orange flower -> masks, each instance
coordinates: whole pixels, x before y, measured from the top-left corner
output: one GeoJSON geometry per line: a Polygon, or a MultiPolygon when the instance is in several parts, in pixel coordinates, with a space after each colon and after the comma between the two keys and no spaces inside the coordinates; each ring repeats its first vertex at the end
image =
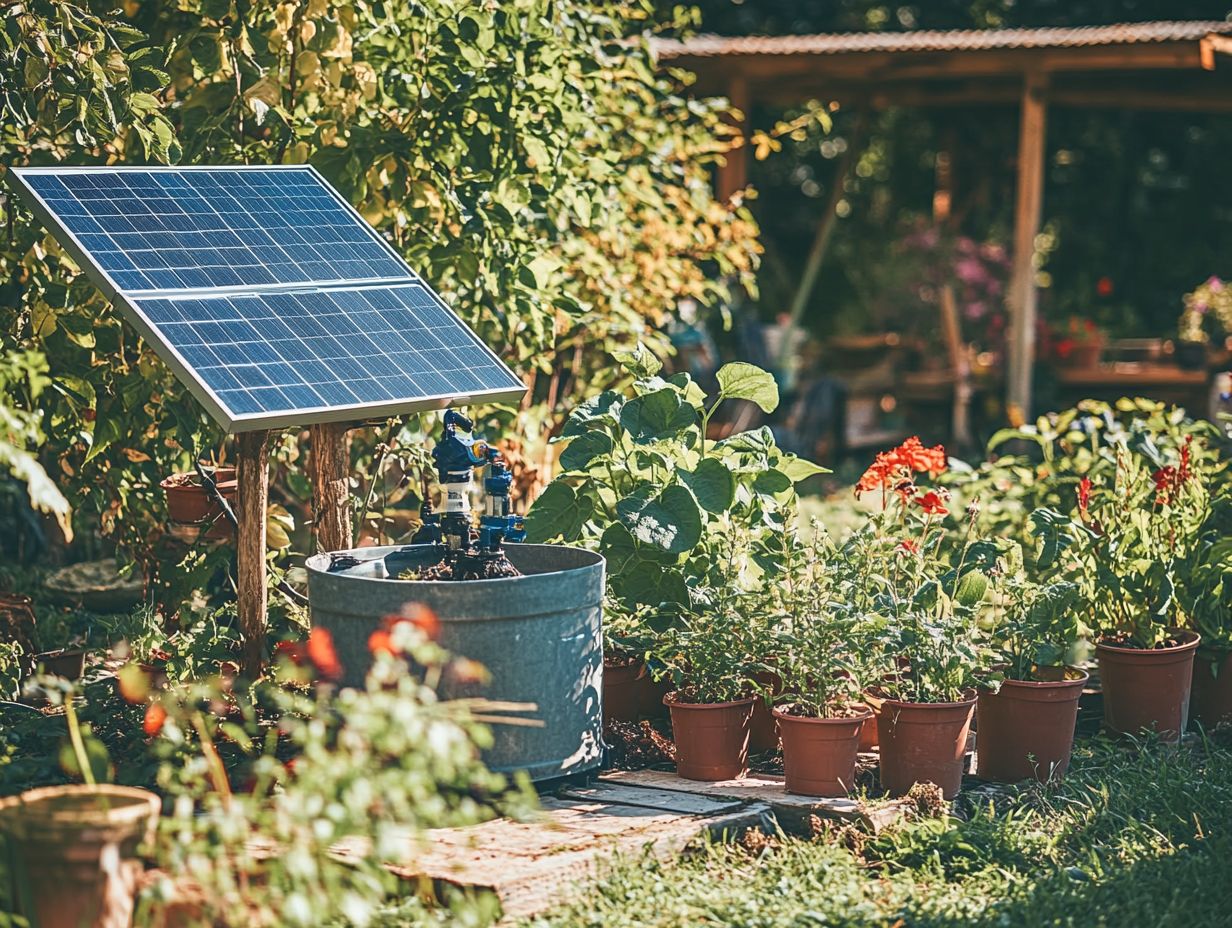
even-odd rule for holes
{"type": "Polygon", "coordinates": [[[1077,494],[1078,505],[1080,513],[1084,515],[1088,512],[1089,505],[1092,488],[1092,482],[1089,477],[1083,477],[1079,484],[1077,494]]]}
{"type": "Polygon", "coordinates": [[[158,734],[162,729],[167,717],[167,712],[159,703],[152,703],[147,707],[143,724],[143,729],[146,735],[152,737],[158,734]]]}
{"type": "Polygon", "coordinates": [[[391,636],[390,632],[384,629],[378,629],[371,634],[368,640],[368,648],[371,654],[385,653],[393,655],[397,652],[391,636]]]}
{"type": "Polygon", "coordinates": [[[915,500],[925,514],[930,516],[937,515],[944,515],[948,514],[948,508],[944,505],[945,502],[938,492],[930,490],[915,500]]]}
{"type": "Polygon", "coordinates": [[[912,436],[892,450],[878,453],[873,463],[862,476],[857,484],[855,491],[857,497],[875,489],[883,489],[909,479],[912,473],[927,473],[934,477],[948,468],[944,447],[939,445],[927,449],[917,436],[912,436]]]}
{"type": "Polygon", "coordinates": [[[920,546],[914,539],[904,539],[898,544],[897,549],[905,553],[916,555],[920,553],[920,546]]]}
{"type": "Polygon", "coordinates": [[[330,632],[323,628],[312,628],[306,643],[306,655],[320,675],[328,679],[337,679],[342,676],[343,668],[337,657],[330,632]]]}
{"type": "Polygon", "coordinates": [[[402,620],[407,621],[418,628],[431,640],[436,640],[440,633],[441,627],[439,619],[433,610],[428,606],[417,603],[413,603],[404,607],[401,617],[402,620]]]}

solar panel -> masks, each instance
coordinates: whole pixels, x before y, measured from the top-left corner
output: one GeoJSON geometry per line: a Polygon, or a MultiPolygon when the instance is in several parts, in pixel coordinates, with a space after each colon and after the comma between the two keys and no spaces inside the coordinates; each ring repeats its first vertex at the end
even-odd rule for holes
{"type": "Polygon", "coordinates": [[[210,411],[227,428],[234,431],[363,418],[475,402],[517,399],[525,390],[520,380],[464,325],[390,247],[310,166],[195,168],[16,168],[9,172],[40,218],[210,411]]]}

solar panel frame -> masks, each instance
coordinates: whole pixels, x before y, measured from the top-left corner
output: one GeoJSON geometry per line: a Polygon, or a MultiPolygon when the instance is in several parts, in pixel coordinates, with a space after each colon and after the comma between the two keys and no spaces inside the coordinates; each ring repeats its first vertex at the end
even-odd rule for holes
{"type": "Polygon", "coordinates": [[[222,172],[244,170],[244,166],[198,166],[182,167],[156,166],[90,167],[15,167],[6,172],[14,188],[18,190],[46,228],[54,232],[63,249],[73,258],[207,410],[229,432],[351,421],[447,408],[454,405],[511,402],[520,399],[526,388],[491,348],[482,341],[406,263],[402,256],[310,165],[262,165],[248,170],[305,172],[329,194],[337,204],[406,274],[398,277],[341,278],[304,282],[126,290],[98,263],[76,235],[65,225],[27,178],[41,174],[56,175],[99,172],[222,172]],[[395,398],[385,402],[344,404],[289,411],[235,412],[218,394],[139,306],[142,301],[153,299],[208,299],[228,296],[319,293],[402,286],[416,283],[475,343],[507,375],[511,385],[462,390],[408,398],[395,398]]]}

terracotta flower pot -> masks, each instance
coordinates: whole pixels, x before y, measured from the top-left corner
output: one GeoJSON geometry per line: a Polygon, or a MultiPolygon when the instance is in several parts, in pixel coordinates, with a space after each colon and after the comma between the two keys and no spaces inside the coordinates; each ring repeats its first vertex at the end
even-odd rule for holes
{"type": "Polygon", "coordinates": [[[977,705],[977,775],[985,779],[1002,782],[1015,782],[1033,777],[1042,782],[1061,778],[1067,770],[1072,750],[1079,699],[1089,676],[1074,669],[1061,680],[1044,682],[1005,680],[997,693],[980,692],[977,705]]]}
{"type": "Polygon", "coordinates": [[[670,711],[677,757],[677,774],[683,778],[704,781],[718,781],[738,778],[747,772],[748,747],[754,698],[712,704],[679,702],[677,692],[666,694],[663,701],[670,711]]]}
{"type": "MultiPolygon", "coordinates": [[[[200,482],[200,478],[194,473],[177,473],[164,478],[159,484],[167,495],[168,513],[171,521],[186,524],[197,524],[222,518],[221,509],[200,482]]],[[[233,507],[237,503],[238,485],[233,472],[228,476],[221,468],[216,475],[218,491],[233,507]]]]}
{"type": "Polygon", "coordinates": [[[161,807],[158,795],[143,789],[105,785],[96,787],[62,786],[37,789],[0,801],[0,829],[9,837],[14,882],[28,891],[18,897],[24,915],[43,928],[131,924],[134,893],[143,868],[136,856],[136,848],[151,836],[161,807]]]}
{"type": "Polygon", "coordinates": [[[885,698],[877,717],[880,752],[880,777],[882,786],[893,796],[905,795],[916,782],[931,782],[940,787],[946,800],[954,798],[960,790],[967,742],[977,697],[973,693],[969,699],[952,703],[913,703],[885,698]]]}
{"type": "Polygon", "coordinates": [[[862,705],[863,712],[853,716],[836,718],[820,718],[790,715],[778,707],[773,712],[782,739],[786,790],[791,793],[828,797],[846,796],[854,786],[856,764],[861,732],[867,721],[872,718],[872,709],[862,705]]]}
{"type": "Polygon", "coordinates": [[[604,660],[603,672],[602,709],[604,724],[613,721],[637,721],[640,715],[642,697],[641,680],[646,673],[645,665],[640,659],[625,663],[611,662],[604,660]]]}
{"type": "Polygon", "coordinates": [[[1191,701],[1191,719],[1209,730],[1223,723],[1232,723],[1232,651],[1208,652],[1200,648],[1195,655],[1191,701]]]}
{"type": "MultiPolygon", "coordinates": [[[[750,730],[749,750],[753,753],[760,753],[776,749],[780,746],[780,736],[773,711],[765,696],[756,695],[750,730]]],[[[782,692],[782,679],[778,674],[771,671],[762,671],[753,675],[754,681],[768,689],[772,700],[782,692]]]]}
{"type": "Polygon", "coordinates": [[[1180,643],[1171,647],[1152,649],[1129,648],[1098,642],[1096,648],[1104,700],[1104,726],[1112,734],[1134,734],[1155,730],[1165,741],[1176,742],[1186,727],[1193,679],[1193,663],[1201,636],[1191,631],[1175,631],[1174,635],[1180,643]]]}
{"type": "Polygon", "coordinates": [[[871,714],[864,722],[860,734],[859,751],[866,753],[875,751],[879,748],[878,729],[876,717],[885,699],[866,692],[863,697],[864,703],[869,706],[871,714]]]}

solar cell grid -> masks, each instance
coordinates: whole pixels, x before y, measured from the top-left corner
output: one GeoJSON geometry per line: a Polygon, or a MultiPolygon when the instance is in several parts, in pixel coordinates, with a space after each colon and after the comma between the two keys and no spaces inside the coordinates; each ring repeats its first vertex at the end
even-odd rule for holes
{"type": "Polygon", "coordinates": [[[235,430],[334,421],[441,407],[450,403],[516,399],[525,386],[440,300],[386,244],[311,168],[213,167],[197,169],[15,169],[9,174],[18,188],[34,194],[36,210],[62,237],[66,246],[220,421],[235,430]]]}
{"type": "Polygon", "coordinates": [[[32,173],[25,180],[122,291],[146,291],[413,278],[404,264],[391,255],[373,231],[355,218],[311,170],[245,169],[198,171],[139,171],[32,173]]]}
{"type": "Polygon", "coordinates": [[[330,407],[376,405],[429,397],[450,397],[499,388],[508,391],[520,390],[521,383],[419,283],[410,283],[375,289],[363,288],[204,297],[149,296],[132,298],[134,305],[233,415],[274,414],[330,407]]]}

